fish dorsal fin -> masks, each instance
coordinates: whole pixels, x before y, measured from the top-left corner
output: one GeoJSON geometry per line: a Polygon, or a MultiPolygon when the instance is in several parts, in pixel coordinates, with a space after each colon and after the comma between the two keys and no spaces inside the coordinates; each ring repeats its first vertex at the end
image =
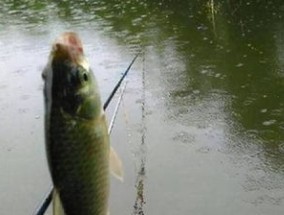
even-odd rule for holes
{"type": "Polygon", "coordinates": [[[65,214],[60,198],[58,191],[55,188],[53,191],[53,215],[65,215],[65,214]]]}
{"type": "Polygon", "coordinates": [[[110,166],[110,170],[113,176],[114,176],[118,179],[123,182],[123,167],[121,159],[119,157],[115,151],[111,146],[110,148],[110,160],[109,158],[110,166]]]}

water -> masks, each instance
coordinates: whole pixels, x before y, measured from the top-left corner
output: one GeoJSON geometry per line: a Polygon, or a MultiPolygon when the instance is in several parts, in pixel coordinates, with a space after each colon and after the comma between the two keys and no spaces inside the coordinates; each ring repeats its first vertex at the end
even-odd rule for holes
{"type": "MultiPolygon", "coordinates": [[[[143,52],[131,70],[125,95],[111,138],[113,147],[118,151],[124,163],[125,175],[124,184],[112,178],[110,204],[110,214],[201,214],[224,214],[279,215],[284,213],[284,24],[284,4],[282,0],[266,1],[189,1],[133,1],[89,1],[20,1],[2,0],[0,4],[0,154],[0,184],[1,214],[32,214],[51,184],[46,162],[43,134],[43,105],[41,72],[46,62],[52,41],[63,31],[72,30],[79,33],[85,46],[85,51],[98,79],[103,99],[107,97],[121,74],[127,67],[136,52],[143,52]]],[[[106,111],[110,119],[115,104],[106,111]]]]}

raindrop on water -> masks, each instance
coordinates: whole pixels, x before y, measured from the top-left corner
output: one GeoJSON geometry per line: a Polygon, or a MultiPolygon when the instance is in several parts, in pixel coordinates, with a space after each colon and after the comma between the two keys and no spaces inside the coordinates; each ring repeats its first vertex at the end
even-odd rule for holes
{"type": "Polygon", "coordinates": [[[284,143],[280,143],[279,146],[279,150],[284,153],[284,143]]]}
{"type": "Polygon", "coordinates": [[[261,112],[262,113],[266,113],[267,111],[267,109],[261,109],[260,113],[261,112]]]}
{"type": "Polygon", "coordinates": [[[269,126],[275,124],[276,122],[276,120],[267,120],[269,121],[264,121],[262,124],[265,126],[269,126]]]}
{"type": "Polygon", "coordinates": [[[214,76],[217,78],[218,78],[222,75],[219,73],[218,73],[214,76]]]}
{"type": "Polygon", "coordinates": [[[204,74],[208,73],[208,70],[200,70],[202,71],[199,73],[204,74]]]}
{"type": "Polygon", "coordinates": [[[243,63],[239,63],[235,66],[238,67],[243,67],[245,65],[243,63]]]}

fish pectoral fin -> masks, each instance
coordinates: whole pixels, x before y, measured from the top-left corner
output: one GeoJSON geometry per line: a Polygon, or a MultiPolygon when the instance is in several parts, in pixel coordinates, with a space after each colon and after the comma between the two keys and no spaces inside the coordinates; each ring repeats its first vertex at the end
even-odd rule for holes
{"type": "Polygon", "coordinates": [[[58,191],[54,188],[53,193],[53,215],[65,215],[65,214],[60,198],[58,191]]]}
{"type": "Polygon", "coordinates": [[[123,167],[121,159],[120,159],[115,151],[111,146],[110,148],[110,153],[109,157],[110,156],[109,160],[110,164],[110,170],[113,176],[114,176],[122,182],[123,182],[123,167]]]}

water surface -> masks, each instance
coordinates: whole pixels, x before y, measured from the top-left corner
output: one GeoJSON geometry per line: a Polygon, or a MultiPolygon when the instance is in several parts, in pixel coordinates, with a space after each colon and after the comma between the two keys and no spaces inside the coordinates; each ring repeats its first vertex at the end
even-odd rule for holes
{"type": "MultiPolygon", "coordinates": [[[[1,180],[0,186],[1,214],[32,214],[51,184],[46,162],[43,134],[43,104],[41,72],[45,65],[52,41],[63,31],[71,30],[79,33],[85,46],[85,50],[99,83],[104,101],[123,72],[137,52],[143,52],[130,72],[126,93],[112,135],[112,144],[123,160],[125,171],[124,184],[112,179],[110,206],[111,214],[194,214],[224,214],[279,215],[284,213],[284,20],[284,5],[282,1],[215,1],[211,0],[163,1],[119,1],[115,0],[101,1],[16,1],[4,0],[0,3],[0,133],[1,140],[0,157],[1,180]]],[[[107,112],[109,119],[115,106],[115,101],[107,112]]]]}

